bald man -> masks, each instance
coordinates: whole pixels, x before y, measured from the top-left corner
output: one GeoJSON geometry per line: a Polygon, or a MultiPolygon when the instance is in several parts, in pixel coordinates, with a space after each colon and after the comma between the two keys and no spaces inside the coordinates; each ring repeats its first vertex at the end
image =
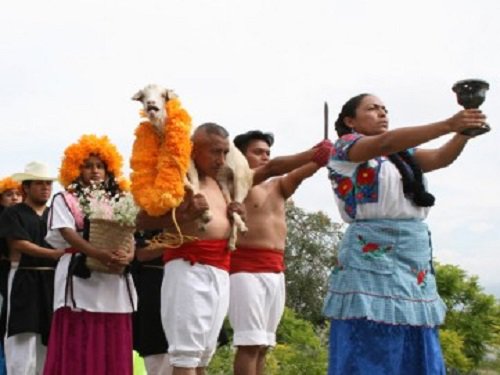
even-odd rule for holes
{"type": "MultiPolygon", "coordinates": [[[[235,210],[242,214],[236,203],[229,208],[215,179],[218,172],[224,164],[229,148],[228,132],[221,126],[214,123],[206,123],[199,126],[195,131],[192,138],[193,143],[192,158],[198,172],[200,184],[200,194],[194,195],[188,192],[183,202],[176,210],[176,218],[183,235],[197,237],[195,241],[187,243],[178,248],[165,250],[163,255],[164,267],[164,275],[161,292],[161,308],[162,322],[169,345],[169,355],[174,375],[196,375],[204,374],[204,369],[208,364],[216,349],[217,339],[229,307],[229,274],[230,256],[227,244],[230,230],[229,211],[235,210]],[[205,226],[205,230],[200,231],[198,221],[209,207],[212,217],[205,226]]],[[[152,218],[140,213],[138,221],[139,229],[172,228],[171,212],[160,218],[152,218]]]]}

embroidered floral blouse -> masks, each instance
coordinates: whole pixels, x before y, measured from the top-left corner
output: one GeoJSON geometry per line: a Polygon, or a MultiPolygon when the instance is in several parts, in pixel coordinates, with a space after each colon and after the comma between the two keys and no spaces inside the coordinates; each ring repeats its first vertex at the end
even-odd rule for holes
{"type": "Polygon", "coordinates": [[[412,201],[406,198],[403,192],[401,176],[396,167],[385,157],[377,157],[365,162],[352,162],[348,160],[348,150],[363,136],[357,133],[353,133],[342,136],[335,142],[331,157],[327,167],[337,203],[342,219],[347,222],[352,222],[356,220],[379,219],[425,219],[430,208],[416,207],[412,201]]]}

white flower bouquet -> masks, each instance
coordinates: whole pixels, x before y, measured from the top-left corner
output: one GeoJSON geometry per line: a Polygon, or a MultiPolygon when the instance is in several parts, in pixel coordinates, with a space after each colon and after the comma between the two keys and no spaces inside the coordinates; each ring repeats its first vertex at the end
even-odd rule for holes
{"type": "Polygon", "coordinates": [[[125,192],[111,196],[105,190],[94,187],[90,187],[85,189],[79,200],[80,206],[85,216],[89,218],[89,220],[97,219],[114,221],[124,226],[135,226],[136,217],[139,211],[139,207],[135,203],[133,197],[129,192],[125,192]]]}
{"type": "MultiPolygon", "coordinates": [[[[80,205],[84,214],[88,217],[90,223],[89,238],[89,242],[99,249],[115,250],[120,249],[130,253],[134,251],[134,242],[135,222],[139,209],[130,193],[125,192],[111,196],[108,193],[101,189],[91,187],[80,196],[80,205]]],[[[122,273],[123,269],[113,271],[96,259],[89,257],[87,259],[87,265],[91,270],[109,273],[122,273]]]]}

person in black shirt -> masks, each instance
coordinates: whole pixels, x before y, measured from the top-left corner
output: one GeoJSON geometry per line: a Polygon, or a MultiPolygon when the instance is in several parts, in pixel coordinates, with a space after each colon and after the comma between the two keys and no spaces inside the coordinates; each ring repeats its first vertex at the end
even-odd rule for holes
{"type": "Polygon", "coordinates": [[[6,209],[0,218],[0,237],[5,239],[7,243],[11,265],[8,281],[7,326],[7,336],[5,342],[5,354],[8,374],[32,374],[39,373],[43,367],[53,308],[54,269],[58,258],[63,254],[63,250],[52,249],[44,240],[47,230],[48,209],[46,205],[52,193],[52,182],[55,178],[50,176],[47,168],[43,163],[33,162],[27,165],[24,173],[13,174],[13,178],[22,182],[22,188],[25,195],[25,201],[6,209]]]}
{"type": "Polygon", "coordinates": [[[132,273],[138,297],[137,311],[133,314],[133,339],[134,349],[143,357],[146,369],[149,374],[159,374],[168,375],[172,374],[173,369],[169,362],[168,353],[168,345],[162,325],[160,312],[161,302],[161,286],[163,278],[163,262],[161,258],[165,248],[152,249],[148,247],[148,242],[155,235],[161,232],[160,230],[152,230],[136,232],[135,236],[136,242],[136,259],[133,264],[132,273]]]}

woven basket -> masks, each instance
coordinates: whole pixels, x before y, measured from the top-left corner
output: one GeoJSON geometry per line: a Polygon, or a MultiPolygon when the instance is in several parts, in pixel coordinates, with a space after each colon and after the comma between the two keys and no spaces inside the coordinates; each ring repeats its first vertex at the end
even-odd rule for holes
{"type": "MultiPolygon", "coordinates": [[[[115,221],[100,219],[91,219],[90,221],[89,242],[98,249],[115,250],[120,249],[125,250],[129,253],[134,251],[134,236],[135,226],[124,226],[115,221]]],[[[98,260],[87,256],[86,265],[93,271],[118,274],[123,273],[125,267],[115,271],[110,269],[98,260]]]]}

